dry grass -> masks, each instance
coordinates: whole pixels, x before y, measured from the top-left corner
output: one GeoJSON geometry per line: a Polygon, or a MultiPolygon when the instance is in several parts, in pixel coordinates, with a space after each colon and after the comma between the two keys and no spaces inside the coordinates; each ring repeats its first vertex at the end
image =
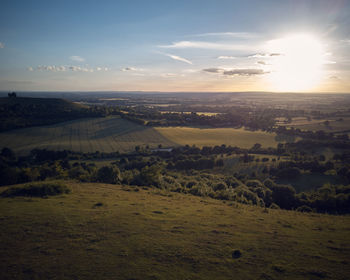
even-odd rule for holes
{"type": "Polygon", "coordinates": [[[349,279],[350,275],[350,217],[315,214],[305,214],[291,211],[273,210],[265,211],[261,208],[220,202],[216,200],[154,190],[144,190],[105,184],[88,184],[66,183],[72,190],[71,194],[44,199],[40,198],[0,198],[0,267],[1,279],[264,279],[349,279]],[[236,249],[241,255],[236,254],[236,249]]]}

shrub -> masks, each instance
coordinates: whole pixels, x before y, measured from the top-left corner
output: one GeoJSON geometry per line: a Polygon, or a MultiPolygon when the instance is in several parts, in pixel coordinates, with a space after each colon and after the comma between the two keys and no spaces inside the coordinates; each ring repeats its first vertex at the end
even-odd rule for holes
{"type": "Polygon", "coordinates": [[[16,187],[10,188],[0,194],[2,195],[0,196],[7,197],[25,196],[30,197],[44,197],[58,195],[68,193],[72,192],[71,191],[68,187],[62,184],[58,183],[47,183],[43,182],[45,183],[33,183],[27,184],[22,187],[16,187]]]}
{"type": "Polygon", "coordinates": [[[213,188],[214,191],[218,191],[227,189],[227,187],[226,183],[222,182],[215,184],[213,188]]]}
{"type": "Polygon", "coordinates": [[[272,209],[280,209],[280,208],[277,204],[273,203],[272,203],[269,208],[272,209]]]}
{"type": "Polygon", "coordinates": [[[262,183],[258,180],[247,180],[249,181],[245,181],[247,182],[245,183],[248,187],[253,188],[261,187],[262,185],[262,183]]]}
{"type": "Polygon", "coordinates": [[[297,211],[302,212],[313,212],[313,209],[310,207],[306,205],[303,205],[299,207],[295,210],[297,211]]]}

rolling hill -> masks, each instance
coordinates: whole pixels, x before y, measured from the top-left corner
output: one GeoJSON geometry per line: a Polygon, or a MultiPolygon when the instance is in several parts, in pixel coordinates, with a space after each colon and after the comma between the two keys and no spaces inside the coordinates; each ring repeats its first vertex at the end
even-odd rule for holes
{"type": "Polygon", "coordinates": [[[350,248],[349,244],[350,224],[350,217],[269,209],[227,202],[152,189],[102,184],[65,182],[73,193],[46,198],[17,197],[13,198],[0,198],[0,267],[1,279],[186,279],[350,279],[350,248]]]}

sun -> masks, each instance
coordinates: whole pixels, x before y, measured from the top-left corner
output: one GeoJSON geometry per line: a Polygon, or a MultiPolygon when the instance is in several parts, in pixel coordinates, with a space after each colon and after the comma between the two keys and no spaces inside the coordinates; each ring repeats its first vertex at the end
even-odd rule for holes
{"type": "Polygon", "coordinates": [[[321,81],[323,76],[323,67],[325,56],[324,46],[318,39],[311,35],[307,34],[297,34],[274,40],[268,42],[266,47],[269,51],[271,60],[270,61],[270,70],[269,81],[273,89],[279,91],[309,91],[316,88],[321,81]]]}

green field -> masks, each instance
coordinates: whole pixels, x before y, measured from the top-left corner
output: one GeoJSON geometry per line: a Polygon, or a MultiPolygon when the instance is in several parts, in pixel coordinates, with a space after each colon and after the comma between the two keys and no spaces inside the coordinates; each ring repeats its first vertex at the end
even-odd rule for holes
{"type": "Polygon", "coordinates": [[[293,211],[274,210],[227,202],[152,189],[147,190],[115,185],[67,182],[73,193],[46,198],[0,198],[0,263],[1,279],[176,279],[350,279],[350,217],[319,214],[305,214],[293,211]],[[233,259],[232,252],[239,249],[241,256],[233,259]]]}
{"type": "Polygon", "coordinates": [[[179,127],[157,127],[157,128],[142,126],[116,116],[115,117],[80,119],[53,125],[25,128],[0,133],[0,147],[8,147],[20,154],[24,154],[35,148],[54,150],[69,150],[81,152],[113,152],[117,151],[122,152],[134,151],[136,145],[145,147],[147,145],[151,148],[155,148],[160,144],[164,147],[174,147],[180,145],[195,145],[199,147],[206,146],[222,145],[222,144],[247,148],[251,148],[255,143],[259,143],[266,147],[276,147],[278,138],[274,133],[270,133],[259,131],[250,131],[242,129],[226,128],[201,128],[179,127]]]}
{"type": "Polygon", "coordinates": [[[264,147],[276,147],[278,143],[276,140],[276,133],[269,133],[261,131],[249,131],[242,128],[238,129],[232,128],[201,128],[179,127],[159,127],[155,129],[166,138],[176,143],[183,145],[195,145],[199,147],[206,146],[222,145],[222,144],[241,147],[242,148],[251,148],[254,144],[259,143],[264,147]]]}

